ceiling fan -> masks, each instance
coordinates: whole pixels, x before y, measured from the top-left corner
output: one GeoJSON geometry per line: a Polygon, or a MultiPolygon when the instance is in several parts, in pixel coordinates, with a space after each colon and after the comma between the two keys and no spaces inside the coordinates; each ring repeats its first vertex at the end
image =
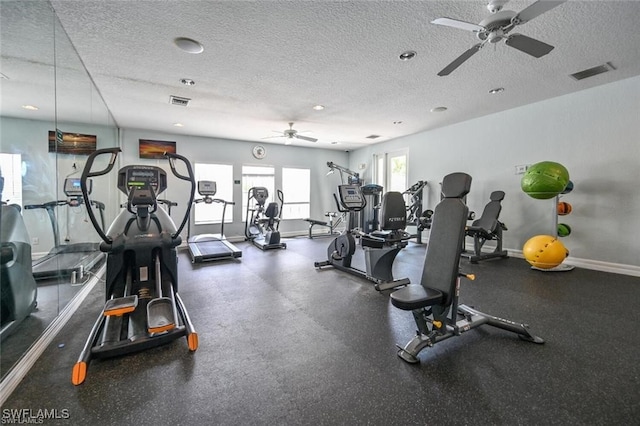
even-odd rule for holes
{"type": "Polygon", "coordinates": [[[506,45],[512,47],[537,58],[541,57],[549,53],[555,47],[540,41],[518,33],[506,35],[517,26],[521,25],[554,8],[565,2],[566,0],[557,1],[539,0],[519,12],[501,10],[508,0],[491,0],[487,6],[492,15],[476,24],[445,17],[436,19],[431,22],[433,24],[446,26],[474,32],[481,42],[473,46],[439,72],[437,76],[447,76],[482,48],[487,43],[495,44],[504,39],[506,45]]]}
{"type": "Polygon", "coordinates": [[[295,138],[311,142],[317,142],[318,139],[301,135],[299,133],[297,130],[293,129],[293,122],[289,122],[289,129],[287,129],[282,132],[278,131],[273,131],[276,132],[281,133],[281,135],[275,136],[270,136],[262,139],[275,138],[279,138],[283,137],[286,138],[285,145],[290,145],[293,139],[295,138]]]}

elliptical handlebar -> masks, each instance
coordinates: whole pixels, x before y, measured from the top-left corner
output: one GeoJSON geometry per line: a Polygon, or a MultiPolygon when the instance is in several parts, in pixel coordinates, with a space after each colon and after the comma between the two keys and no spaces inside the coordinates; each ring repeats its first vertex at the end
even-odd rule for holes
{"type": "MultiPolygon", "coordinates": [[[[92,205],[89,196],[87,181],[89,177],[101,176],[110,172],[115,164],[116,159],[121,150],[121,149],[117,147],[115,148],[107,148],[94,151],[88,158],[82,173],[80,180],[80,184],[83,198],[85,205],[92,205]],[[91,171],[95,158],[104,154],[112,154],[107,167],[102,170],[93,172],[91,171]]],[[[87,209],[88,214],[92,224],[100,237],[105,243],[110,245],[113,243],[113,239],[106,235],[105,231],[100,227],[93,211],[93,209],[87,209]]]]}
{"type": "MultiPolygon", "coordinates": [[[[118,155],[121,151],[119,147],[95,150],[88,158],[80,179],[80,183],[83,199],[86,205],[91,205],[91,201],[89,197],[87,182],[88,177],[101,176],[107,174],[113,169],[118,155]],[[94,161],[99,155],[111,154],[108,165],[104,169],[97,171],[92,171],[94,161]]],[[[170,238],[175,239],[179,236],[187,222],[191,209],[193,203],[196,186],[193,170],[189,161],[181,155],[170,153],[163,154],[168,158],[172,172],[177,178],[191,182],[190,198],[187,207],[186,212],[181,224],[175,233],[170,238]],[[181,160],[186,166],[188,175],[184,175],[177,171],[175,164],[175,159],[181,160]]],[[[91,209],[87,209],[92,224],[102,240],[109,245],[113,244],[113,239],[107,235],[99,225],[94,213],[91,209]]]]}
{"type": "Polygon", "coordinates": [[[193,205],[196,189],[196,182],[191,164],[187,158],[181,155],[173,153],[165,152],[165,155],[168,159],[173,174],[181,180],[189,181],[191,185],[190,197],[187,206],[186,212],[180,225],[175,234],[171,236],[173,240],[178,237],[184,228],[190,216],[191,209],[193,205]],[[175,163],[176,158],[181,161],[186,165],[188,176],[183,175],[176,170],[175,163]]]}

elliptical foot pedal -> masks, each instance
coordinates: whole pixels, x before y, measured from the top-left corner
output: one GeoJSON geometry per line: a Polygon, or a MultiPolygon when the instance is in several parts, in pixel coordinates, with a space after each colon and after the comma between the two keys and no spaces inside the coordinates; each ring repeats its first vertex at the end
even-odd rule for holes
{"type": "Polygon", "coordinates": [[[160,333],[171,330],[176,326],[173,304],[172,300],[167,297],[160,297],[162,298],[157,298],[150,301],[147,306],[147,322],[148,326],[147,329],[150,334],[160,333]]]}
{"type": "Polygon", "coordinates": [[[129,296],[111,299],[106,302],[104,310],[104,316],[119,316],[124,314],[129,313],[135,310],[138,304],[138,299],[137,295],[129,296]]]}

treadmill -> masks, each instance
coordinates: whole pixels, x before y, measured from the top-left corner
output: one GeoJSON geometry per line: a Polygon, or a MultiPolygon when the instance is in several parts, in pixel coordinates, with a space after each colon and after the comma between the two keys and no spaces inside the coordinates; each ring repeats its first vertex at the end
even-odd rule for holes
{"type": "MultiPolygon", "coordinates": [[[[188,246],[190,255],[193,263],[200,263],[208,261],[227,259],[234,259],[242,257],[242,251],[226,239],[224,235],[224,220],[227,205],[234,205],[235,203],[212,197],[216,194],[217,189],[216,182],[203,180],[198,182],[197,188],[199,194],[204,198],[194,199],[195,204],[202,203],[209,204],[218,203],[223,204],[220,234],[204,234],[188,237],[188,246]]],[[[190,235],[190,220],[188,230],[190,235]]]]}
{"type": "MultiPolygon", "coordinates": [[[[35,280],[43,280],[55,278],[70,278],[71,284],[83,283],[89,278],[88,271],[105,259],[105,253],[100,251],[98,242],[85,242],[61,245],[55,210],[58,206],[80,207],[83,201],[79,178],[66,178],[64,184],[64,192],[67,197],[67,200],[56,200],[41,204],[24,205],[25,210],[43,209],[47,211],[52,228],[54,239],[54,246],[47,255],[32,262],[32,270],[35,280]]],[[[95,207],[99,210],[102,226],[104,230],[104,215],[105,205],[98,201],[92,200],[90,208],[95,207]]],[[[91,192],[91,181],[88,180],[88,191],[91,192]]]]}

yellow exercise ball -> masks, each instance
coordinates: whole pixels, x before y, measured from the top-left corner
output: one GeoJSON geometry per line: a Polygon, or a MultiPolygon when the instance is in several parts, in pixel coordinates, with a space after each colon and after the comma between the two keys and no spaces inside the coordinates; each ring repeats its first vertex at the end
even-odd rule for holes
{"type": "Polygon", "coordinates": [[[531,238],[523,245],[523,254],[526,260],[533,266],[542,269],[550,269],[560,265],[569,254],[569,252],[560,240],[555,237],[548,235],[539,235],[531,238]]]}

